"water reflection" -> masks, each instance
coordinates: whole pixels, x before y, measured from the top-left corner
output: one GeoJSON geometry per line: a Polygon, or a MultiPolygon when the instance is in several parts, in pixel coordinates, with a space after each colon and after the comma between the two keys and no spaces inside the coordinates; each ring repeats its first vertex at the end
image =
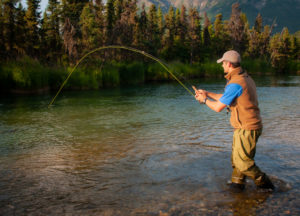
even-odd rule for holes
{"type": "MultiPolygon", "coordinates": [[[[274,193],[257,191],[252,182],[248,181],[246,191],[240,194],[231,193],[226,183],[231,173],[230,155],[232,134],[227,115],[214,113],[197,103],[182,89],[176,83],[142,86],[144,87],[86,92],[65,92],[52,109],[46,108],[51,96],[1,98],[0,115],[0,213],[4,215],[191,215],[271,215],[279,213],[296,215],[300,213],[299,202],[300,179],[299,154],[299,141],[300,113],[298,108],[300,101],[296,99],[300,92],[299,78],[295,77],[288,80],[282,79],[270,82],[271,78],[257,78],[258,91],[264,124],[264,131],[258,145],[257,162],[272,177],[277,189],[274,193]],[[289,86],[285,86],[287,82],[291,82],[289,86]]],[[[224,82],[207,83],[194,81],[199,85],[215,91],[223,91],[224,82]]]]}

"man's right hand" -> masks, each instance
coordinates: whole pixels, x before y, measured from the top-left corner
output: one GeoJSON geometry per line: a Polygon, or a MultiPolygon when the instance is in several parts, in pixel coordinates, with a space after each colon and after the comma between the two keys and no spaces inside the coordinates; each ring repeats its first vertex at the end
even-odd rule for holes
{"type": "Polygon", "coordinates": [[[207,97],[207,91],[202,89],[198,89],[194,86],[192,86],[195,92],[195,94],[196,96],[200,94],[201,94],[205,97],[207,97]]]}

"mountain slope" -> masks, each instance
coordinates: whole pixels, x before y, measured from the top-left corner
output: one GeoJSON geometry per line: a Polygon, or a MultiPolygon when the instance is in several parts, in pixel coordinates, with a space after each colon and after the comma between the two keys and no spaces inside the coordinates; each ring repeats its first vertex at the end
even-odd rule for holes
{"type": "Polygon", "coordinates": [[[179,9],[183,3],[187,7],[195,7],[201,12],[199,13],[207,12],[210,18],[214,21],[215,14],[222,13],[224,19],[229,19],[231,12],[231,5],[237,2],[239,3],[242,10],[242,12],[246,14],[251,25],[253,24],[258,13],[261,13],[264,21],[264,25],[271,25],[274,19],[276,19],[276,24],[274,31],[279,33],[283,27],[288,27],[289,31],[293,33],[300,30],[300,0],[234,0],[140,0],[139,2],[140,7],[144,2],[147,8],[152,4],[160,5],[162,9],[166,12],[171,5],[179,9]]]}

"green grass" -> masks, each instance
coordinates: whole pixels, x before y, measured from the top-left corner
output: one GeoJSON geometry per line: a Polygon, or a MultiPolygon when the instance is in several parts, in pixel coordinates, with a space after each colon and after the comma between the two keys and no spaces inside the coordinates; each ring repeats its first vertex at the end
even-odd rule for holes
{"type": "MultiPolygon", "coordinates": [[[[112,61],[110,62],[92,62],[92,64],[86,63],[78,67],[74,72],[67,83],[65,89],[75,90],[86,89],[98,89],[110,87],[117,87],[123,85],[129,85],[142,84],[147,82],[160,81],[174,81],[174,79],[159,63],[146,63],[142,61],[129,62],[120,62],[112,61]]],[[[72,69],[71,67],[66,68],[62,66],[61,67],[45,66],[27,56],[17,61],[4,63],[0,65],[0,89],[5,92],[14,90],[31,91],[39,90],[44,88],[57,91],[72,69]]],[[[211,78],[223,76],[223,68],[218,64],[213,61],[207,61],[200,63],[191,65],[175,61],[167,64],[168,68],[179,80],[183,81],[187,79],[193,79],[206,77],[211,78]]],[[[243,58],[242,67],[252,74],[266,74],[275,73],[275,69],[270,66],[270,63],[260,59],[252,60],[243,58]]],[[[300,70],[300,66],[299,61],[292,61],[288,63],[288,71],[296,73],[300,70]]]]}
{"type": "Polygon", "coordinates": [[[38,89],[43,88],[48,86],[49,72],[49,68],[46,68],[39,63],[39,62],[28,57],[25,57],[18,61],[11,62],[1,65],[0,74],[1,89],[16,89],[27,90],[38,89]]]}
{"type": "Polygon", "coordinates": [[[253,74],[262,74],[260,75],[269,74],[275,74],[276,72],[274,68],[273,69],[271,65],[268,61],[260,59],[243,59],[242,63],[242,67],[250,73],[253,74]]]}

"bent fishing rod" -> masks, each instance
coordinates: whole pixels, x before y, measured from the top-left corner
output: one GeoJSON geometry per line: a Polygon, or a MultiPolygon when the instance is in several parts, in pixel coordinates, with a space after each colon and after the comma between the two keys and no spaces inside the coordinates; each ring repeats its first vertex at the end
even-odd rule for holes
{"type": "MultiPolygon", "coordinates": [[[[48,106],[48,108],[52,105],[59,94],[69,79],[72,74],[76,69],[81,62],[88,56],[98,51],[100,51],[106,49],[122,49],[130,51],[141,54],[159,63],[175,80],[194,97],[194,94],[179,80],[161,60],[143,51],[139,50],[138,49],[124,46],[114,45],[110,45],[108,46],[103,46],[95,49],[89,52],[82,57],[76,64],[69,73],[67,77],[60,87],[58,91],[51,101],[48,106]]],[[[196,89],[193,86],[194,90],[196,89]]]]}

